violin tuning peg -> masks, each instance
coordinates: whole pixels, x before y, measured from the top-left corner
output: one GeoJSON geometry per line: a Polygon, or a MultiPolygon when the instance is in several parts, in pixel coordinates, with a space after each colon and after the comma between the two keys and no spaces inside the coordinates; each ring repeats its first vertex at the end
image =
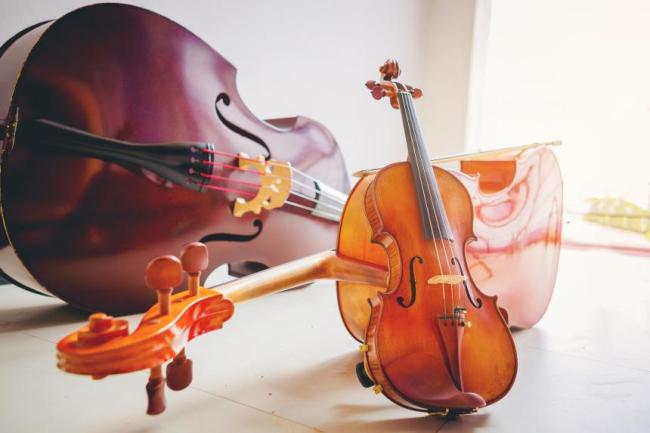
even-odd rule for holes
{"type": "Polygon", "coordinates": [[[191,384],[193,376],[192,369],[192,360],[186,357],[185,350],[183,349],[166,368],[167,386],[174,391],[179,391],[186,388],[191,384]]]}
{"type": "Polygon", "coordinates": [[[156,415],[165,411],[166,407],[166,401],[164,393],[165,378],[162,375],[161,365],[151,369],[149,378],[146,389],[148,400],[147,415],[156,415]]]}
{"type": "Polygon", "coordinates": [[[170,307],[170,296],[173,289],[179,285],[183,279],[183,275],[181,263],[179,259],[171,255],[157,257],[148,263],[145,272],[145,282],[148,288],[157,290],[160,307],[160,314],[165,315],[169,313],[170,307]]]}
{"type": "Polygon", "coordinates": [[[414,88],[410,89],[410,92],[413,98],[413,99],[417,99],[421,97],[423,94],[422,90],[418,88],[414,88]]]}
{"type": "Polygon", "coordinates": [[[385,80],[391,80],[397,78],[401,73],[398,62],[393,59],[388,59],[379,69],[382,76],[385,80]]]}
{"type": "Polygon", "coordinates": [[[376,81],[372,80],[368,80],[365,84],[365,85],[369,90],[373,90],[374,88],[378,86],[378,84],[376,81]]]}
{"type": "Polygon", "coordinates": [[[383,98],[386,95],[386,91],[380,86],[376,86],[378,87],[373,88],[371,92],[372,97],[377,100],[379,100],[383,98]]]}
{"type": "Polygon", "coordinates": [[[181,260],[183,269],[188,275],[188,291],[191,296],[195,296],[198,294],[199,282],[201,272],[207,269],[209,262],[208,251],[205,244],[199,242],[195,242],[186,245],[181,252],[181,260]]]}

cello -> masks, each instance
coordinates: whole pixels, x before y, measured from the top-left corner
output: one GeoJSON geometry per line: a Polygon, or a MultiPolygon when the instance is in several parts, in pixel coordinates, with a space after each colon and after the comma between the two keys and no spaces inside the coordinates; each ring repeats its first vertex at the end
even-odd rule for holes
{"type": "Polygon", "coordinates": [[[237,92],[234,66],[187,29],[155,13],[125,4],[100,4],[82,7],[52,22],[38,23],[15,36],[0,49],[0,111],[2,139],[0,189],[2,229],[0,235],[0,268],[15,283],[35,291],[52,294],[77,307],[120,314],[142,312],[156,300],[145,288],[140,272],[151,257],[177,250],[190,241],[200,240],[208,245],[212,269],[227,263],[231,275],[242,275],[334,247],[338,220],[350,184],[343,157],[331,133],[321,123],[302,117],[262,121],[249,111],[237,92]],[[311,234],[298,242],[283,242],[297,230],[311,234]]]}
{"type": "MultiPolygon", "coordinates": [[[[471,412],[504,396],[514,381],[517,362],[512,336],[493,299],[480,292],[474,285],[464,260],[465,240],[471,232],[472,208],[468,193],[457,179],[438,167],[434,170],[444,202],[436,202],[454,216],[443,225],[430,226],[430,235],[444,237],[429,240],[420,219],[416,182],[407,163],[392,164],[379,172],[368,190],[361,196],[354,192],[347,203],[363,202],[375,233],[374,241],[386,246],[389,267],[360,261],[329,251],[282,265],[208,289],[199,286],[200,273],[208,267],[207,251],[202,244],[189,244],[182,252],[180,260],[172,256],[160,256],[149,263],[145,276],[148,286],[157,291],[159,302],[146,313],[137,329],[129,335],[126,321],[102,315],[91,315],[88,325],[62,339],[57,346],[57,366],[64,371],[101,378],[108,375],[150,369],[147,386],[148,414],[164,412],[164,385],[177,391],[190,385],[192,374],[185,347],[190,341],[203,333],[220,329],[233,313],[234,304],[303,284],[319,277],[389,289],[372,298],[373,313],[362,348],[375,391],[410,409],[448,415],[471,412]],[[182,268],[188,275],[188,290],[171,295],[172,290],[182,281],[182,268]],[[444,248],[451,255],[430,260],[437,248],[444,248]],[[397,190],[399,177],[404,178],[411,191],[397,190]],[[407,242],[397,246],[405,232],[407,242]],[[411,258],[412,249],[423,245],[411,258]],[[163,363],[171,361],[163,374],[163,363]]],[[[416,130],[408,129],[415,119],[411,116],[405,126],[413,160],[422,168],[427,160],[421,149],[413,147],[416,130]]],[[[399,85],[389,80],[399,71],[392,62],[385,69],[383,87],[397,89],[399,85]]],[[[400,87],[398,107],[407,107],[412,89],[400,87]]],[[[339,237],[355,236],[354,228],[341,225],[339,237]]],[[[354,208],[346,206],[345,213],[354,208]]]]}

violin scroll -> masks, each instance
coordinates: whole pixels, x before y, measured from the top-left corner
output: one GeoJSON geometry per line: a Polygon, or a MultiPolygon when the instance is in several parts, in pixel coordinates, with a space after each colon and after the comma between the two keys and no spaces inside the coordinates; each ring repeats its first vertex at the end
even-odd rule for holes
{"type": "Polygon", "coordinates": [[[398,92],[409,92],[414,99],[420,98],[423,94],[421,89],[398,82],[392,81],[402,73],[396,60],[388,59],[379,69],[382,79],[378,82],[371,80],[367,81],[365,85],[371,92],[372,97],[378,100],[384,97],[388,97],[390,101],[391,105],[394,109],[399,109],[399,102],[397,96],[398,92]]]}

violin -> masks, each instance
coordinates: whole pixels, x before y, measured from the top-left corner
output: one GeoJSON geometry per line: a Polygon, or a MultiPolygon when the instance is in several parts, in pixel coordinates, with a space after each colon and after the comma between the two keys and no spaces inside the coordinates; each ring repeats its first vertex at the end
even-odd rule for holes
{"type": "MultiPolygon", "coordinates": [[[[88,325],[62,339],[57,346],[58,367],[64,371],[101,378],[108,375],[150,369],[147,391],[149,415],[164,411],[164,384],[175,390],[188,386],[192,376],[185,346],[195,337],[220,328],[233,315],[233,304],[301,285],[319,278],[333,279],[353,286],[387,287],[386,292],[376,292],[371,300],[372,315],[361,350],[366,361],[360,365],[375,391],[410,409],[453,415],[474,411],[503,397],[514,381],[517,363],[514,345],[506,323],[495,303],[495,299],[479,291],[467,271],[464,250],[472,231],[472,205],[467,192],[456,178],[440,168],[434,168],[440,198],[424,206],[446,222],[423,231],[416,178],[411,175],[410,162],[391,165],[379,172],[361,197],[355,189],[349,199],[344,212],[355,212],[361,202],[375,233],[374,242],[381,242],[387,252],[387,266],[349,258],[337,251],[328,251],[278,266],[208,289],[200,286],[200,273],[209,268],[207,248],[199,243],[190,244],[183,250],[180,260],[172,256],[160,256],[149,263],[145,275],[146,284],[157,291],[159,302],[146,313],[137,329],[129,335],[125,322],[101,314],[91,316],[88,325]],[[172,291],[182,280],[182,268],[188,275],[188,290],[172,295],[172,291]],[[448,254],[445,259],[435,254],[443,249],[448,254]],[[171,360],[164,372],[162,365],[171,360]]],[[[394,91],[400,110],[412,115],[407,96],[418,91],[390,81],[393,71],[381,85],[394,91]]],[[[418,130],[408,130],[410,160],[423,164],[427,161],[418,130]]],[[[347,218],[343,218],[339,234],[339,246],[345,239],[358,237],[353,227],[346,226],[347,218]]],[[[371,244],[369,238],[358,239],[360,248],[371,244]]],[[[415,116],[405,125],[417,125],[415,116]]]]}
{"type": "MultiPolygon", "coordinates": [[[[462,183],[438,166],[431,170],[426,149],[414,110],[413,99],[423,95],[420,90],[393,80],[401,73],[396,61],[388,61],[380,68],[381,78],[379,82],[369,81],[367,85],[376,99],[389,98],[391,106],[401,111],[408,147],[408,161],[389,165],[377,173],[361,198],[353,192],[347,206],[355,203],[363,210],[372,231],[372,242],[384,250],[388,263],[388,288],[369,300],[372,310],[365,336],[364,358],[366,372],[377,390],[396,403],[411,409],[424,411],[465,413],[495,402],[504,396],[513,384],[517,368],[516,350],[506,322],[493,297],[481,292],[472,279],[466,260],[465,246],[474,239],[472,201],[462,183]]],[[[359,242],[357,231],[342,223],[338,242],[359,242]]]]}
{"type": "Polygon", "coordinates": [[[79,308],[121,314],[145,311],[155,300],[154,294],[145,288],[141,272],[151,257],[178,250],[185,244],[199,239],[208,246],[211,270],[227,263],[230,275],[243,275],[334,247],[339,218],[350,183],[341,152],[331,133],[321,124],[305,117],[259,120],[246,106],[236,90],[235,67],[194,34],[170,20],[145,9],[123,4],[99,4],[80,8],[56,20],[28,27],[0,48],[0,108],[2,147],[0,190],[1,204],[0,267],[13,283],[29,289],[56,296],[79,308]]]}

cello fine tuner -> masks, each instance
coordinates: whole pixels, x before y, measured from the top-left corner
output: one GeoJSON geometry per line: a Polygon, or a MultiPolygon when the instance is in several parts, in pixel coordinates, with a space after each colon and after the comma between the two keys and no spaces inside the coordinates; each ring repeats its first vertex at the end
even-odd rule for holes
{"type": "Polygon", "coordinates": [[[62,339],[57,345],[57,367],[71,373],[87,375],[97,379],[113,374],[126,373],[149,369],[150,373],[146,388],[148,399],[147,413],[152,415],[162,413],[166,407],[164,391],[165,384],[171,389],[177,391],[188,387],[192,380],[192,361],[187,357],[186,346],[194,337],[222,328],[224,322],[232,317],[235,305],[220,293],[200,286],[200,275],[208,266],[208,252],[205,245],[197,242],[186,245],[180,259],[170,255],[157,257],[148,263],[145,273],[146,286],[157,291],[159,302],[147,311],[136,329],[129,335],[127,321],[98,313],[92,314],[84,327],[62,339]],[[185,273],[189,284],[187,290],[171,295],[172,290],[182,282],[185,273]],[[170,361],[163,375],[163,363],[170,361]]]}

